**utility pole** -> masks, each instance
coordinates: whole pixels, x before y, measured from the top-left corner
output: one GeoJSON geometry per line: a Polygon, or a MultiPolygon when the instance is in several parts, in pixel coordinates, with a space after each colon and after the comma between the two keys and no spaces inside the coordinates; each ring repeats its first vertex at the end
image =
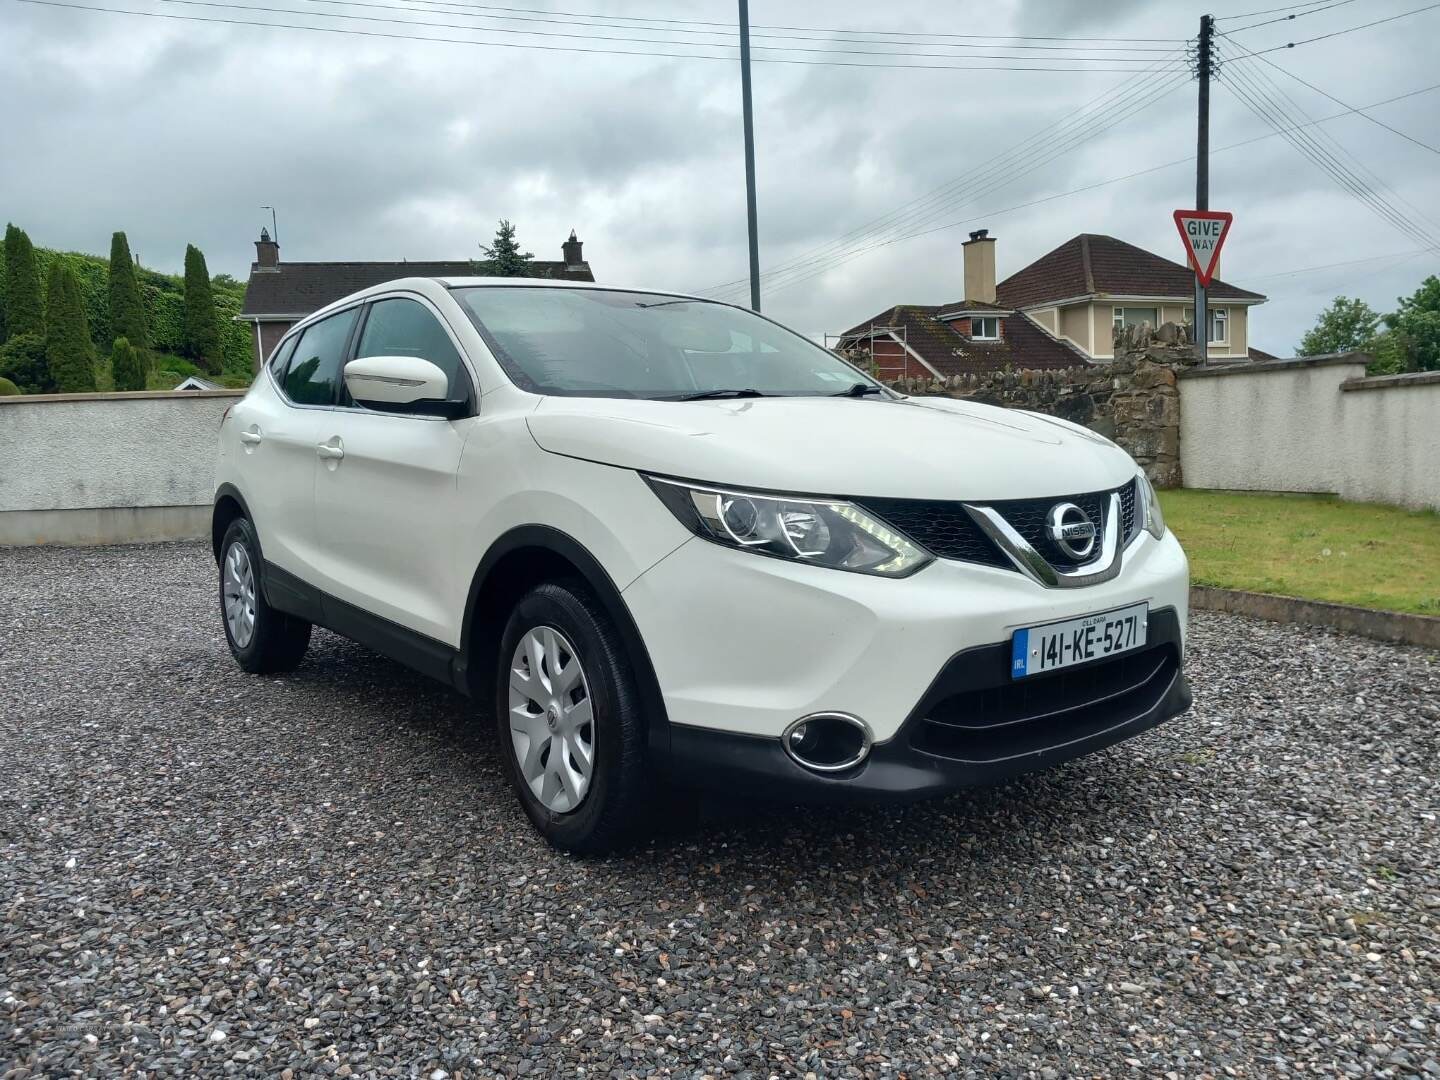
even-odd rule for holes
{"type": "MultiPolygon", "coordinates": [[[[1198,93],[1196,177],[1196,210],[1209,211],[1209,114],[1210,80],[1213,73],[1213,48],[1214,20],[1212,15],[1203,15],[1200,20],[1197,57],[1198,93]]],[[[1206,288],[1197,273],[1195,282],[1194,327],[1195,348],[1199,363],[1208,364],[1208,312],[1206,288]]]]}
{"type": "Polygon", "coordinates": [[[758,313],[761,309],[755,174],[754,146],[750,60],[750,46],[748,8],[748,0],[739,0],[740,51],[747,201],[750,288],[752,309],[758,313]]]}

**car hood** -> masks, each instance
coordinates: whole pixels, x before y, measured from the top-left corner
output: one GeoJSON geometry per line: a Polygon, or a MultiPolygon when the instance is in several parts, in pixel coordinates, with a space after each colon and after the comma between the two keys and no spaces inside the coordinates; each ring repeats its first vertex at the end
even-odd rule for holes
{"type": "Polygon", "coordinates": [[[1038,497],[1093,491],[1121,485],[1134,475],[1134,461],[1115,444],[1076,425],[1034,414],[946,398],[862,399],[815,397],[732,399],[698,402],[548,397],[526,419],[535,441],[548,452],[664,475],[723,485],[841,496],[985,500],[1038,497]]]}

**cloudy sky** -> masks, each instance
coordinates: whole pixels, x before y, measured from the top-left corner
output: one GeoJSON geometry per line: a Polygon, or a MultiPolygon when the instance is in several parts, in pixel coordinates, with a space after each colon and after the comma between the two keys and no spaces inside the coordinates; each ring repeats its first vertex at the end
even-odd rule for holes
{"type": "MultiPolygon", "coordinates": [[[[0,1],[0,216],[24,225],[37,245],[103,253],[119,227],[147,266],[178,271],[187,241],[202,246],[212,271],[245,276],[267,203],[278,207],[283,260],[472,258],[503,215],[537,257],[552,258],[573,226],[600,281],[699,290],[744,279],[746,258],[739,78],[729,47],[736,8],[724,0],[502,0],[506,7],[453,0],[62,0],[67,4],[163,14],[160,18],[0,1]],[[173,19],[177,16],[346,29],[346,34],[173,19]],[[492,45],[409,40],[412,35],[492,45]]],[[[959,243],[977,226],[996,234],[1001,278],[1080,231],[1109,233],[1180,260],[1170,210],[1193,204],[1193,163],[1154,168],[1194,154],[1196,85],[1168,69],[1208,4],[1051,0],[859,3],[852,0],[752,0],[758,60],[754,67],[762,267],[779,268],[765,292],[766,311],[815,336],[855,324],[896,302],[939,303],[963,294],[959,243]]],[[[1278,135],[1212,154],[1211,205],[1236,213],[1222,275],[1272,298],[1252,319],[1252,344],[1287,356],[1318,310],[1340,291],[1385,308],[1440,264],[1429,237],[1440,238],[1437,155],[1355,114],[1304,129],[1304,144],[1344,178],[1345,186],[1278,135]],[[1379,194],[1397,226],[1365,204],[1379,194]]],[[[1434,85],[1440,8],[1266,55],[1344,105],[1253,59],[1235,61],[1214,91],[1213,148],[1269,134],[1235,91],[1304,122],[1434,85]]],[[[1235,0],[1220,8],[1223,57],[1327,34],[1422,7],[1422,0],[1314,0],[1327,9],[1246,16],[1282,0],[1235,0]]],[[[1440,146],[1440,89],[1374,108],[1372,116],[1422,142],[1440,146]]]]}

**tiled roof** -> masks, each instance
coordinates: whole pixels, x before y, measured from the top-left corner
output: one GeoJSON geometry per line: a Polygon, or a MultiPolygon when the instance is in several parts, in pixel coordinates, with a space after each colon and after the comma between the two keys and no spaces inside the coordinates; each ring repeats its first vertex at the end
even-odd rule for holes
{"type": "Polygon", "coordinates": [[[1086,365],[1090,362],[1079,350],[1050,336],[1027,316],[1018,313],[1005,316],[1002,340],[976,342],[960,334],[935,316],[956,309],[954,305],[927,306],[898,305],[847,331],[841,336],[841,342],[865,340],[873,329],[896,327],[898,336],[933,369],[945,376],[1007,369],[1054,369],[1086,365]]]}
{"type": "Polygon", "coordinates": [[[988,312],[992,311],[998,314],[1006,314],[1013,309],[1001,305],[974,300],[963,299],[952,303],[940,305],[937,313],[944,314],[961,311],[968,312],[988,312]]]}
{"type": "MultiPolygon", "coordinates": [[[[1188,267],[1107,235],[1079,234],[997,285],[997,301],[1019,309],[1049,302],[1094,295],[1102,296],[1191,297],[1194,287],[1194,275],[1188,267]]],[[[1239,300],[1264,301],[1265,296],[1214,279],[1207,293],[1211,300],[1239,300]]]]}
{"type": "MultiPolygon", "coordinates": [[[[392,280],[409,277],[458,277],[483,273],[483,265],[468,260],[423,262],[281,262],[277,269],[261,269],[253,263],[240,315],[304,316],[354,292],[392,280]]],[[[561,261],[531,261],[532,273],[527,276],[591,282],[595,280],[587,262],[571,268],[561,261]]]]}

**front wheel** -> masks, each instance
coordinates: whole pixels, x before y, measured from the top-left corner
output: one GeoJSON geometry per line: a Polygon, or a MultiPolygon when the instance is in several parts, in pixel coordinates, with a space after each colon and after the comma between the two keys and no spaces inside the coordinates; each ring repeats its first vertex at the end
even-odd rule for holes
{"type": "Polygon", "coordinates": [[[639,695],[620,639],[607,615],[577,580],[542,583],[523,596],[510,616],[501,641],[495,706],[500,746],[513,785],[525,811],[537,830],[559,849],[585,853],[610,850],[630,837],[640,816],[645,794],[644,728],[639,695]]]}
{"type": "Polygon", "coordinates": [[[219,570],[219,595],[227,643],[237,663],[247,672],[264,674],[286,672],[297,667],[308,650],[312,624],[271,607],[264,597],[259,578],[259,546],[251,523],[244,517],[231,523],[222,540],[219,570]]]}

